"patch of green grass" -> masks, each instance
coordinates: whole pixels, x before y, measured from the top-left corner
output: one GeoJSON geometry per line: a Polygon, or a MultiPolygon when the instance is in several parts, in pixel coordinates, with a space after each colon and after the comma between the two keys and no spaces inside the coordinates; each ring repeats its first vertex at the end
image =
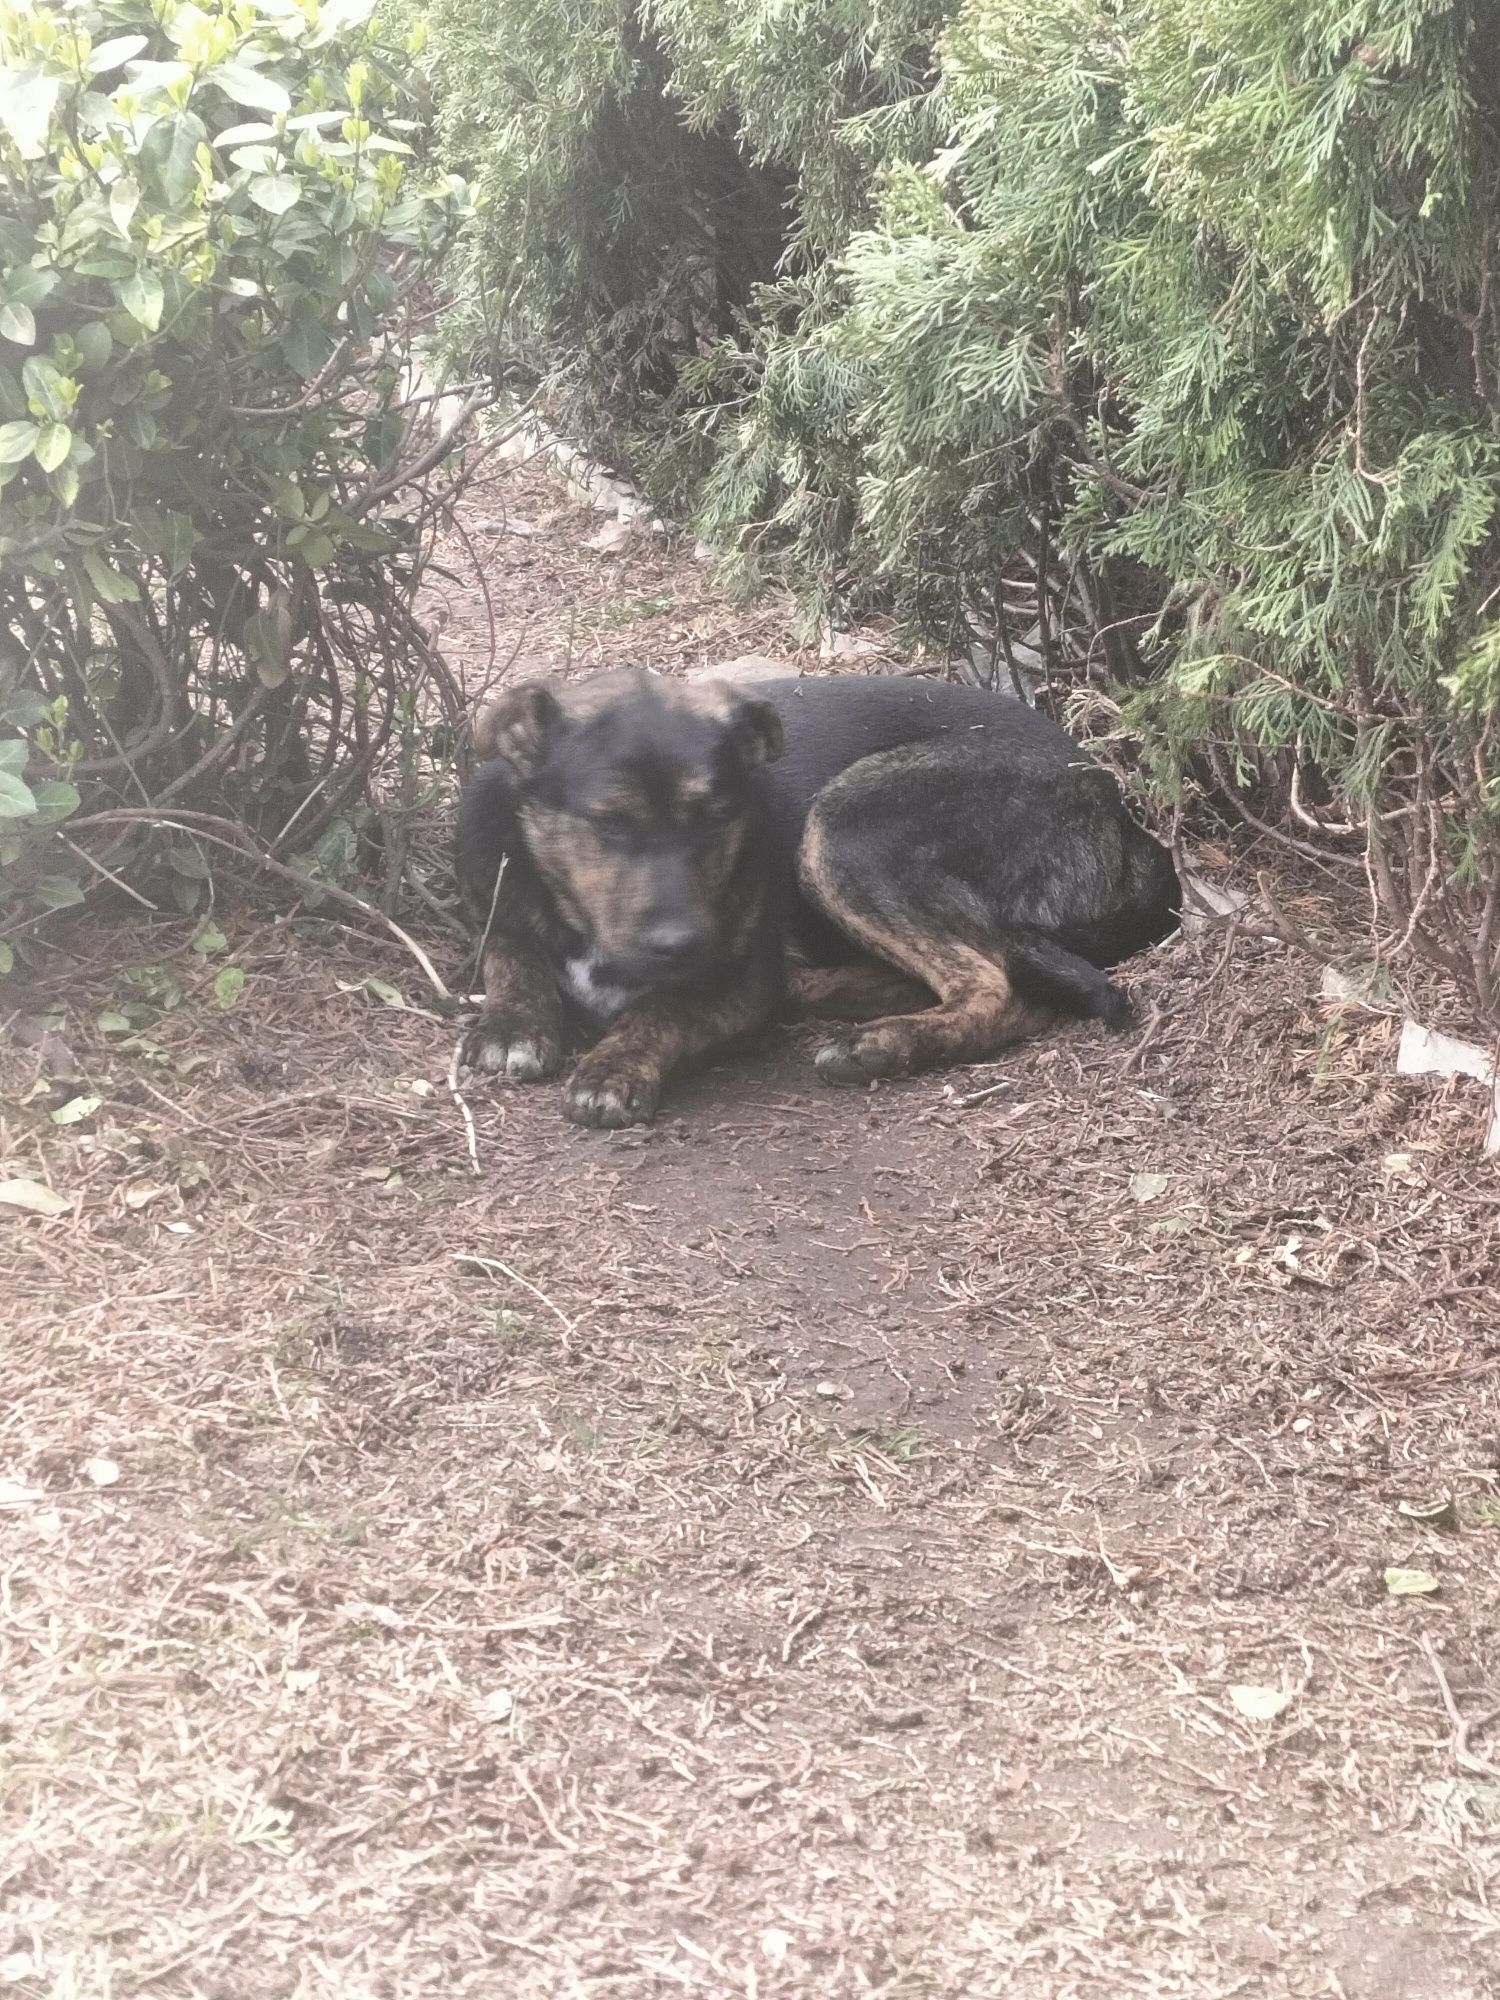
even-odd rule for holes
{"type": "Polygon", "coordinates": [[[232,1556],[240,1558],[265,1548],[288,1550],[305,1541],[334,1546],[357,1546],[367,1538],[369,1524],[354,1516],[334,1522],[318,1521],[282,1498],[269,1499],[264,1512],[256,1519],[239,1523],[220,1519],[204,1523],[204,1530],[232,1556]]]}
{"type": "Polygon", "coordinates": [[[930,1441],[920,1427],[912,1424],[901,1424],[886,1432],[875,1430],[862,1430],[850,1433],[845,1441],[850,1448],[870,1450],[895,1463],[912,1463],[930,1456],[930,1441]]]}
{"type": "Polygon", "coordinates": [[[490,1313],[490,1331],[497,1342],[509,1351],[520,1351],[534,1339],[536,1330],[534,1321],[527,1315],[502,1307],[490,1313]]]}
{"type": "Polygon", "coordinates": [[[647,598],[620,600],[607,604],[600,610],[599,623],[607,630],[619,630],[631,624],[661,615],[673,609],[675,600],[668,595],[647,598]]]}

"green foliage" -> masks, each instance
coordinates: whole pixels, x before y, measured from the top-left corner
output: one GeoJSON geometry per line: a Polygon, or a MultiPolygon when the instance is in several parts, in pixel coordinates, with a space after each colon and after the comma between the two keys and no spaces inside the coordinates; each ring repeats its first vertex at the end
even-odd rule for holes
{"type": "MultiPolygon", "coordinates": [[[[412,560],[409,528],[392,509],[410,423],[400,402],[410,306],[469,210],[465,184],[427,164],[423,106],[406,79],[410,48],[383,35],[361,0],[0,0],[0,929],[24,928],[26,909],[68,899],[53,829],[80,806],[185,794],[191,780],[252,772],[245,799],[307,776],[308,675],[336,673],[340,634],[327,615],[332,603],[377,603],[391,560],[412,560]]],[[[195,878],[167,856],[179,885],[195,878]]]]}
{"type": "MultiPolygon", "coordinates": [[[[522,0],[487,0],[482,17],[505,44],[524,15],[527,55],[466,79],[465,129],[489,132],[480,178],[518,190],[504,227],[517,256],[492,342],[522,338],[569,390],[569,414],[602,412],[645,470],[748,574],[778,566],[830,605],[880,594],[917,633],[963,652],[974,638],[1026,642],[1047,673],[1071,668],[1120,685],[1157,780],[1177,791],[1216,770],[1254,792],[1255,811],[1322,849],[1360,832],[1391,934],[1445,966],[1500,1025],[1500,626],[1500,7],[1492,0],[985,0],[784,4],[786,0],[643,0],[636,13],[598,4],[583,53],[522,0]],[[680,172],[654,179],[609,133],[679,116],[786,186],[777,273],[749,267],[733,313],[688,310],[700,209],[680,172]],[[658,289],[594,290],[600,238],[575,226],[576,203],[606,215],[658,289]],[[644,322],[652,331],[650,379],[618,364],[644,322]]],[[[441,0],[434,82],[450,103],[457,47],[481,16],[471,0],[441,0]]],[[[464,275],[471,313],[494,304],[479,262],[464,275]]]]}
{"type": "Polygon", "coordinates": [[[489,355],[499,371],[546,375],[556,409],[595,439],[628,451],[631,434],[678,409],[680,366],[739,329],[759,287],[775,280],[781,261],[808,272],[845,242],[853,218],[870,214],[871,172],[892,144],[917,142],[935,30],[946,9],[927,0],[642,0],[577,0],[564,12],[535,0],[437,0],[426,10],[432,71],[447,156],[473,178],[482,213],[453,267],[452,343],[461,353],[489,355]]]}

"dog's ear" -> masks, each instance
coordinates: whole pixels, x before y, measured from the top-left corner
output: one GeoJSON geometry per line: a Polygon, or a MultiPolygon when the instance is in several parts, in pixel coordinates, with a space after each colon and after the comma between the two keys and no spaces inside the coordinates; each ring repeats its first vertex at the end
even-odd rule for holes
{"type": "Polygon", "coordinates": [[[522,777],[530,776],[538,765],[546,735],[562,717],[561,706],[552,691],[542,683],[527,683],[507,691],[480,713],[474,728],[474,746],[481,758],[503,757],[513,764],[522,777]]]}
{"type": "Polygon", "coordinates": [[[771,704],[761,700],[741,699],[735,711],[735,727],[747,765],[752,766],[775,760],[781,756],[784,746],[783,728],[779,714],[771,704]]]}

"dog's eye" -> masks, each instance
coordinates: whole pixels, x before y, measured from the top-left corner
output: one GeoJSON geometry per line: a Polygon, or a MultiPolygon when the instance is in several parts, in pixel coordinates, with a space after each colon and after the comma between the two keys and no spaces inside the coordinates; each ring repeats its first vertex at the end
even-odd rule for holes
{"type": "Polygon", "coordinates": [[[586,814],[587,823],[596,834],[608,840],[621,840],[629,837],[634,830],[634,823],[624,814],[606,811],[586,814]]]}

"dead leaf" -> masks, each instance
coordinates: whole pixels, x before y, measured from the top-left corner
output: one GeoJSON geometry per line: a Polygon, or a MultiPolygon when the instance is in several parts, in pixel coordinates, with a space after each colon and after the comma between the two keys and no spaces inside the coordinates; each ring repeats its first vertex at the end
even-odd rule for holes
{"type": "Polygon", "coordinates": [[[103,1487],[117,1483],[121,1476],[119,1466],[112,1460],[106,1457],[99,1456],[91,1458],[85,1462],[83,1469],[86,1475],[96,1486],[103,1487]]]}
{"type": "Polygon", "coordinates": [[[372,1622],[391,1630],[405,1630],[405,1622],[401,1615],[387,1605],[365,1600],[348,1600],[338,1607],[338,1617],[353,1622],[372,1622]]]}
{"type": "Polygon", "coordinates": [[[728,1796],[741,1804],[748,1804],[763,1796],[772,1789],[776,1781],[769,1775],[756,1775],[735,1781],[727,1786],[728,1796]]]}
{"type": "Polygon", "coordinates": [[[494,1690],[484,1697],[479,1706],[486,1720],[497,1723],[507,1720],[512,1714],[514,1707],[514,1699],[510,1689],[500,1688],[494,1690]]]}
{"type": "Polygon", "coordinates": [[[56,1217],[71,1211],[75,1205],[74,1200],[32,1179],[21,1177],[0,1182],[0,1203],[48,1217],[56,1217]]]}
{"type": "Polygon", "coordinates": [[[335,982],[340,991],[350,994],[366,993],[391,1008],[410,1012],[410,1004],[399,990],[388,982],[371,975],[358,981],[350,982],[339,980],[335,982]]]}
{"type": "Polygon", "coordinates": [[[1157,1199],[1169,1187],[1169,1175],[1157,1172],[1138,1172],[1131,1176],[1128,1185],[1131,1198],[1142,1205],[1157,1199]]]}
{"type": "Polygon", "coordinates": [[[30,1505],[46,1497],[45,1491],[11,1479],[0,1479],[0,1508],[17,1508],[30,1505]]]}
{"type": "Polygon", "coordinates": [[[1421,1525],[1444,1528],[1455,1528],[1458,1524],[1456,1504],[1451,1497],[1444,1497],[1434,1501],[1421,1502],[1404,1500],[1398,1503],[1398,1513],[1421,1525]]]}
{"type": "Polygon", "coordinates": [[[1295,1698],[1291,1693],[1265,1686],[1249,1684],[1233,1684],[1227,1688],[1229,1699],[1236,1710],[1247,1718],[1259,1721],[1271,1721],[1283,1713],[1295,1698]]]}
{"type": "Polygon", "coordinates": [[[143,1179],[132,1182],[124,1190],[123,1199],[128,1210],[139,1211],[172,1191],[166,1185],[143,1179]]]}
{"type": "Polygon", "coordinates": [[[79,1095],[71,1098],[50,1114],[52,1122],[60,1126],[67,1126],[83,1122],[99,1110],[103,1101],[100,1097],[79,1095]]]}
{"type": "Polygon", "coordinates": [[[617,519],[609,522],[594,534],[586,538],[582,543],[583,548],[592,552],[604,554],[615,554],[631,539],[631,528],[628,522],[617,519]]]}
{"type": "Polygon", "coordinates": [[[1438,1578],[1428,1571],[1399,1567],[1387,1567],[1384,1572],[1385,1589],[1392,1596],[1416,1596],[1436,1593],[1440,1587],[1438,1578]]]}

